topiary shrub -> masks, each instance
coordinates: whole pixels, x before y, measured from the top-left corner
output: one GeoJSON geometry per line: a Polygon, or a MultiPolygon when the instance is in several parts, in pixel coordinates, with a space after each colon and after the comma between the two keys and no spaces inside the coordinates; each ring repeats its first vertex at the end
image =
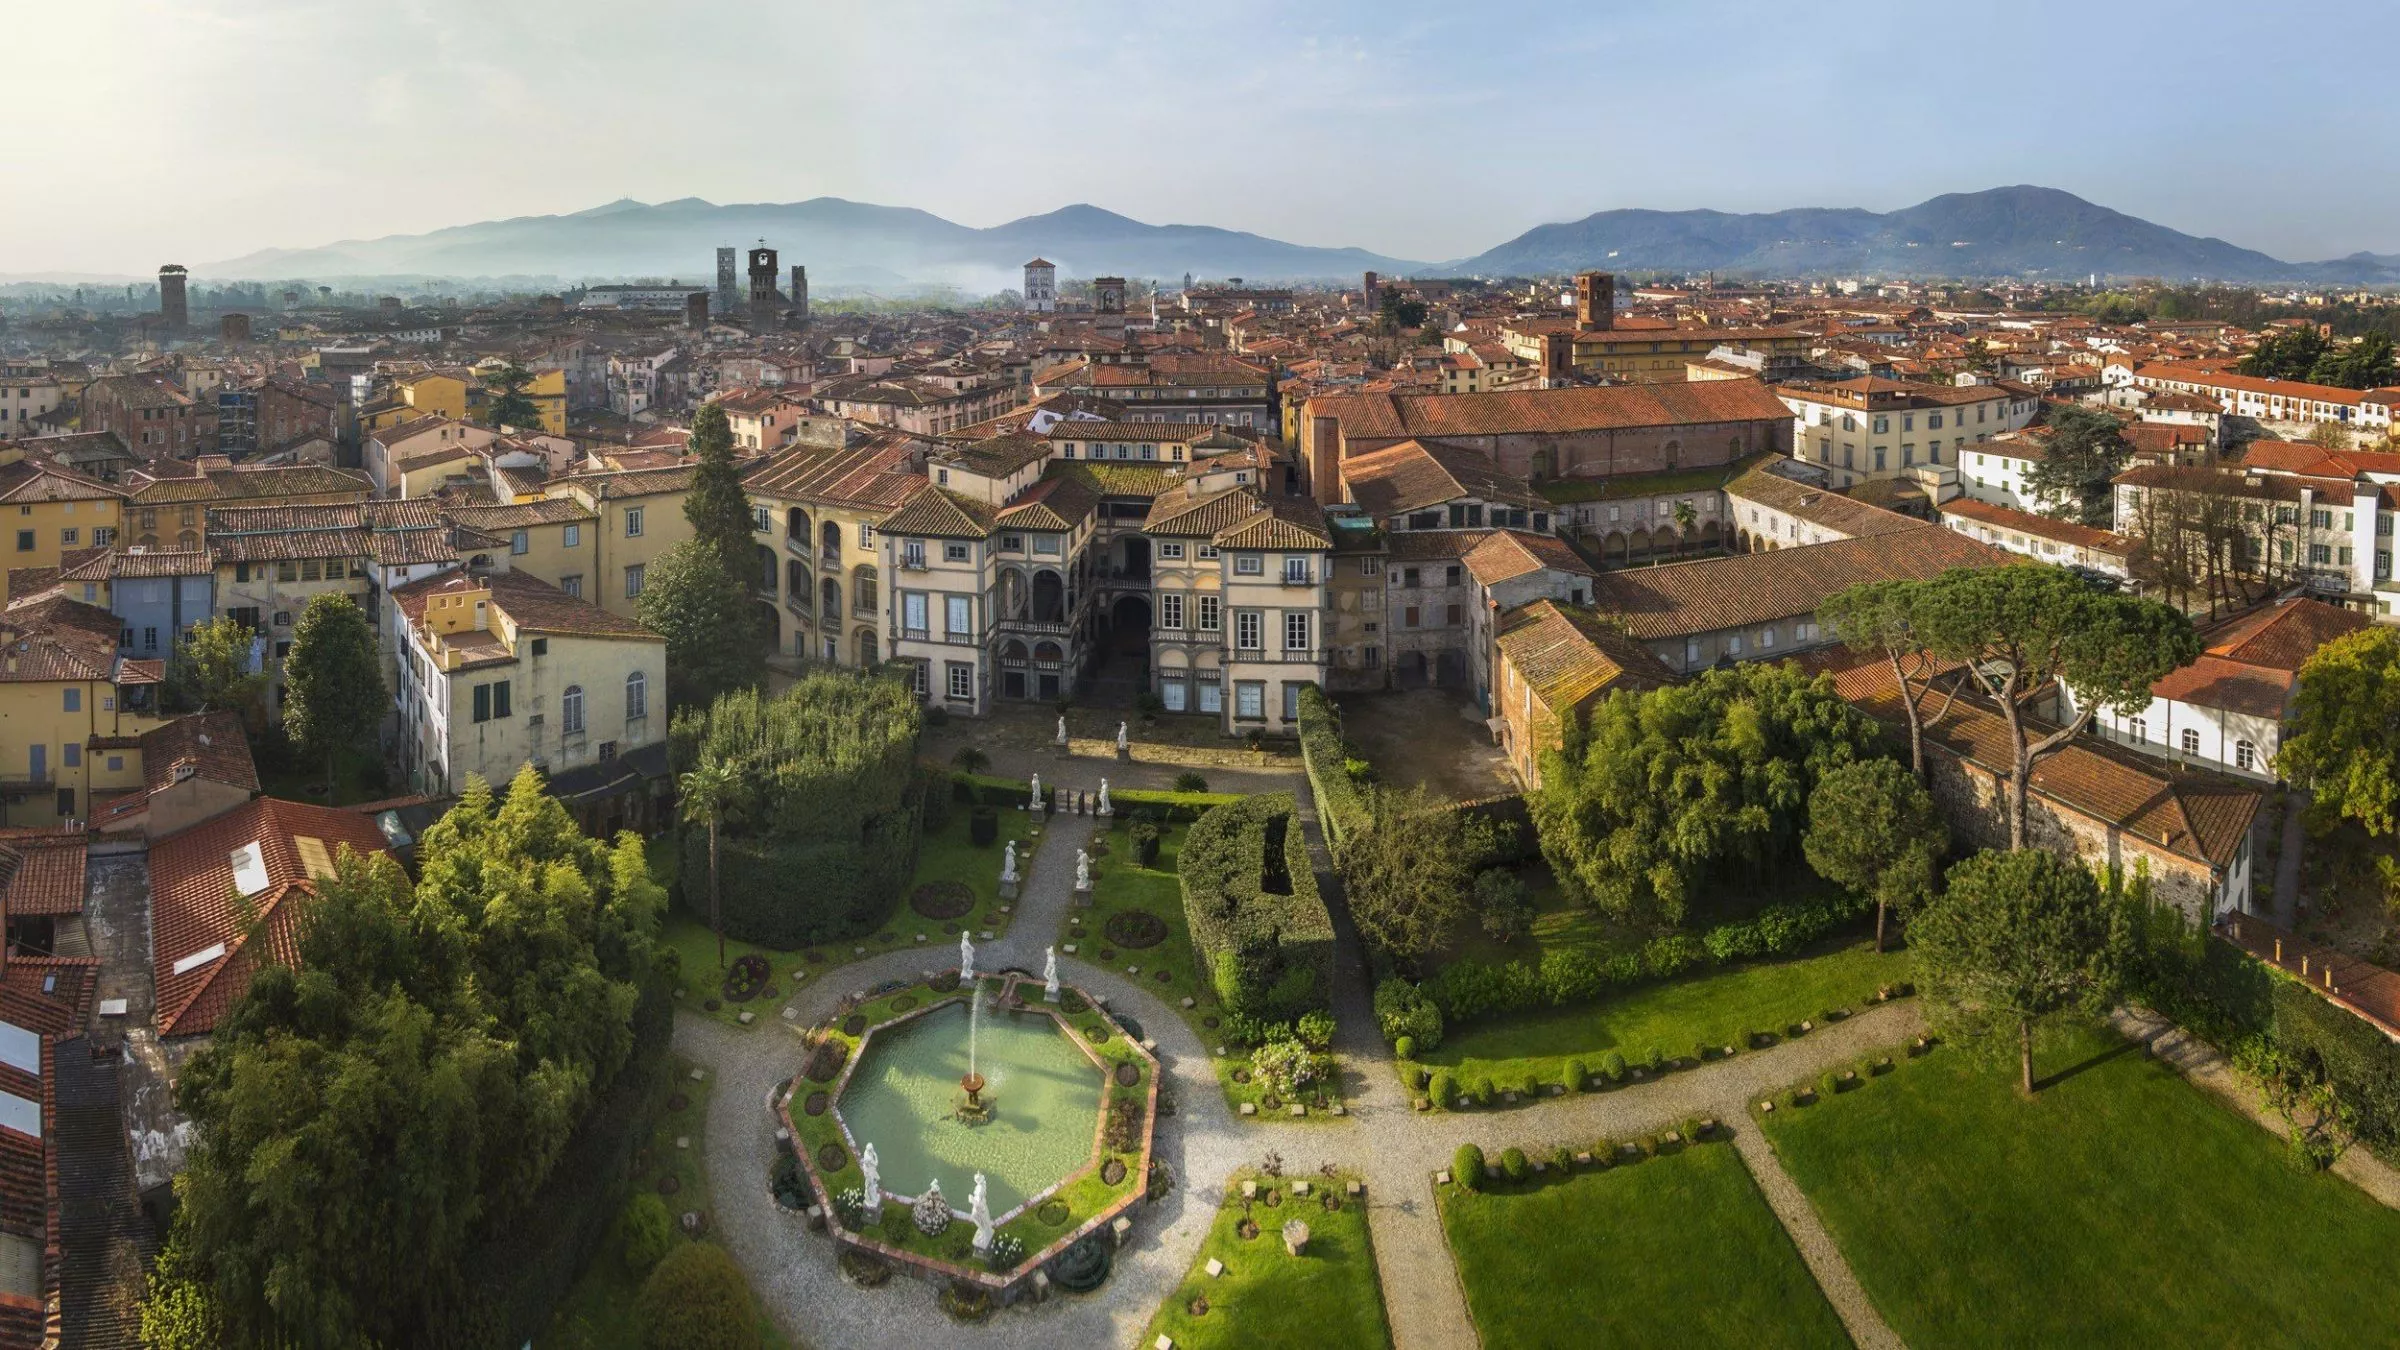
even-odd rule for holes
{"type": "Polygon", "coordinates": [[[1494,1105],[1498,1099],[1498,1092],[1491,1077],[1485,1076],[1477,1079],[1475,1083],[1474,1094],[1477,1105],[1487,1107],[1494,1105]]]}
{"type": "Polygon", "coordinates": [[[1644,1062],[1647,1071],[1653,1077],[1664,1074],[1668,1067],[1668,1060],[1663,1050],[1653,1047],[1648,1053],[1644,1062]]]}
{"type": "Polygon", "coordinates": [[[995,1236],[986,1258],[988,1266],[996,1272],[1007,1272],[1025,1260],[1026,1250],[1023,1242],[1016,1235],[1003,1233],[995,1236]]]}
{"type": "Polygon", "coordinates": [[[1603,1060],[1602,1071],[1612,1083],[1623,1083],[1626,1079],[1628,1067],[1624,1056],[1618,1052],[1612,1051],[1607,1053],[1603,1060]]]}
{"type": "Polygon", "coordinates": [[[1470,1143],[1460,1145],[1454,1157],[1452,1172],[1454,1181],[1467,1191],[1480,1191],[1484,1185],[1486,1168],[1484,1155],[1478,1146],[1470,1143]]]}
{"type": "Polygon", "coordinates": [[[1394,1043],[1394,1052],[1396,1057],[1404,1061],[1413,1060],[1416,1049],[1416,1044],[1413,1037],[1403,1034],[1394,1043]]]}
{"type": "Polygon", "coordinates": [[[970,814],[970,840],[973,845],[983,847],[993,844],[997,840],[998,827],[996,810],[987,806],[978,806],[970,814]]]}
{"type": "Polygon", "coordinates": [[[1312,1010],[1298,1017],[1295,1027],[1297,1035],[1302,1044],[1312,1050],[1322,1052],[1330,1049],[1336,1030],[1335,1020],[1330,1013],[1320,1010],[1312,1010]]]}
{"type": "Polygon", "coordinates": [[[1511,1184],[1522,1184],[1530,1175],[1530,1163],[1522,1149],[1513,1146],[1503,1150],[1500,1161],[1500,1171],[1511,1184]]]}
{"type": "Polygon", "coordinates": [[[1209,789],[1206,777],[1195,771],[1187,770],[1177,774],[1172,783],[1173,791],[1180,793],[1206,793],[1209,789]]]}
{"type": "Polygon", "coordinates": [[[1374,992],[1373,1004],[1379,1030],[1385,1039],[1393,1041],[1404,1035],[1414,1037],[1418,1045],[1428,1052],[1439,1048],[1443,1038],[1444,1024],[1440,1007],[1417,986],[1394,975],[1379,982],[1374,992]]]}
{"type": "Polygon", "coordinates": [[[641,1287],[634,1310],[645,1350],[759,1350],[758,1314],[740,1270],[723,1247],[710,1242],[689,1242],[676,1247],[657,1263],[641,1287]]]}
{"type": "Polygon", "coordinates": [[[669,1253],[677,1239],[673,1218],[663,1200],[655,1193],[644,1191],[634,1195],[619,1212],[614,1226],[617,1251],[627,1273],[637,1277],[646,1275],[669,1253]]]}
{"type": "Polygon", "coordinates": [[[1434,1073],[1430,1084],[1429,1095],[1435,1105],[1445,1111],[1457,1110],[1459,1096],[1458,1084],[1455,1075],[1447,1071],[1434,1073]]]}
{"type": "Polygon", "coordinates": [[[1692,1058],[1695,1064],[1705,1063],[1709,1060],[1711,1053],[1716,1047],[1711,1046],[1708,1042],[1703,1041],[1694,1043],[1692,1058]]]}
{"type": "Polygon", "coordinates": [[[1571,1172],[1576,1164],[1574,1150],[1565,1144],[1555,1147],[1550,1160],[1553,1166],[1563,1173],[1571,1172]]]}
{"type": "Polygon", "coordinates": [[[1161,840],[1160,831],[1156,825],[1146,820],[1135,822],[1129,833],[1137,864],[1146,868],[1155,868],[1159,856],[1161,840]]]}
{"type": "Polygon", "coordinates": [[[1564,1073],[1564,1082],[1568,1092],[1579,1093],[1589,1090],[1590,1082],[1590,1074],[1584,1062],[1578,1058],[1567,1061],[1564,1073]]]}

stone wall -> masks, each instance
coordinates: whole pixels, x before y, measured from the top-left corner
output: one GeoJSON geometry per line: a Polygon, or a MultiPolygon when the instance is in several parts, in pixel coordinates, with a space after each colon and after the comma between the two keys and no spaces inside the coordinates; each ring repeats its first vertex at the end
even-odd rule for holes
{"type": "MultiPolygon", "coordinates": [[[[2146,860],[2156,899],[2175,906],[2189,921],[2204,927],[2214,920],[2218,882],[2209,866],[2167,851],[2108,823],[2033,792],[2027,794],[2027,845],[2078,858],[2097,871],[2113,864],[2130,878],[2140,860],[2146,860]]],[[[2008,846],[2005,782],[1991,772],[1929,745],[1930,791],[1951,827],[1954,853],[2008,846]]]]}

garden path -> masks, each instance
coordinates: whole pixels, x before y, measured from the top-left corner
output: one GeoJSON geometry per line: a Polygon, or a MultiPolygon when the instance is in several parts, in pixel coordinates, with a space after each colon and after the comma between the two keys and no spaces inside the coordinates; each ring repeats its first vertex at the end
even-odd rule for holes
{"type": "MultiPolygon", "coordinates": [[[[1513,1145],[1537,1149],[1657,1132],[1697,1113],[1746,1129],[1745,1103],[1915,1035],[1923,1023],[1913,1002],[1876,1008],[1787,1044],[1615,1091],[1553,1098],[1481,1114],[1483,1119],[1417,1115],[1375,1030],[1367,969],[1336,889],[1331,894],[1340,930],[1336,1007],[1350,1120],[1296,1124],[1237,1120],[1226,1105],[1205,1046],[1175,1011],[1124,975],[1061,955],[1061,976],[1133,1017],[1156,1045],[1173,1114],[1161,1114],[1153,1154],[1171,1170],[1175,1185],[1161,1200],[1136,1212],[1132,1239],[1100,1293],[1007,1310],[975,1330],[961,1328],[940,1310],[933,1286],[900,1278],[873,1292],[854,1289],[838,1274],[833,1246],[775,1203],[764,1182],[779,1148],[768,1103],[802,1059],[798,1030],[830,1016],[841,997],[893,979],[916,979],[955,964],[954,950],[904,949],[813,972],[787,999],[795,1016],[740,1029],[695,1014],[677,1017],[675,1048],[705,1069],[722,1109],[710,1111],[705,1139],[715,1227],[781,1326],[817,1350],[968,1339],[979,1347],[1130,1346],[1187,1273],[1222,1201],[1227,1177],[1273,1150],[1293,1175],[1331,1164],[1364,1174],[1379,1273],[1396,1344],[1403,1350],[1445,1350],[1477,1343],[1433,1201],[1433,1176],[1470,1137],[1491,1151],[1513,1145]]],[[[1006,937],[978,947],[978,968],[1039,971],[1073,901],[1074,853],[1097,822],[1070,814],[1052,817],[1022,885],[1016,920],[1006,937]]],[[[1310,804],[1303,822],[1321,880],[1331,879],[1310,804]]],[[[1055,760],[1044,781],[1086,787],[1082,762],[1070,776],[1055,760]]]]}
{"type": "Polygon", "coordinates": [[[1811,1202],[1783,1168],[1762,1132],[1746,1122],[1734,1129],[1734,1143],[1767,1202],[1798,1249],[1803,1260],[1859,1350],[1904,1350],[1904,1345],[1875,1308],[1839,1248],[1822,1223],[1811,1202]]]}

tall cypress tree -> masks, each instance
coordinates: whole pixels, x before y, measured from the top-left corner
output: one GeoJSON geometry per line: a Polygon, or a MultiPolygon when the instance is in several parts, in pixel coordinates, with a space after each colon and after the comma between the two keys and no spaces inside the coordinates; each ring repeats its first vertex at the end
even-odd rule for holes
{"type": "Polygon", "coordinates": [[[747,577],[752,566],[753,534],[751,511],[733,455],[733,440],[728,419],[722,407],[713,403],[703,406],[694,416],[690,448],[699,460],[683,508],[694,530],[695,540],[722,559],[728,572],[737,579],[747,577]]]}

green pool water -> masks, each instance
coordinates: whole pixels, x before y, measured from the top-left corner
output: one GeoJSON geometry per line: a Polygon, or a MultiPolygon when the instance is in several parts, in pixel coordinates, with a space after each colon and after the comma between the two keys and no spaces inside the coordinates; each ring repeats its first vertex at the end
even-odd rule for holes
{"type": "Polygon", "coordinates": [[[986,1175],[988,1205],[996,1219],[1090,1162],[1103,1086],[1100,1071],[1047,1014],[983,1012],[977,1048],[977,1067],[988,1082],[982,1098],[994,1111],[990,1122],[970,1127],[952,1118],[968,1063],[969,1010],[960,1001],[872,1034],[835,1107],[857,1147],[875,1146],[884,1190],[915,1197],[936,1177],[952,1208],[966,1211],[976,1172],[986,1175]]]}

